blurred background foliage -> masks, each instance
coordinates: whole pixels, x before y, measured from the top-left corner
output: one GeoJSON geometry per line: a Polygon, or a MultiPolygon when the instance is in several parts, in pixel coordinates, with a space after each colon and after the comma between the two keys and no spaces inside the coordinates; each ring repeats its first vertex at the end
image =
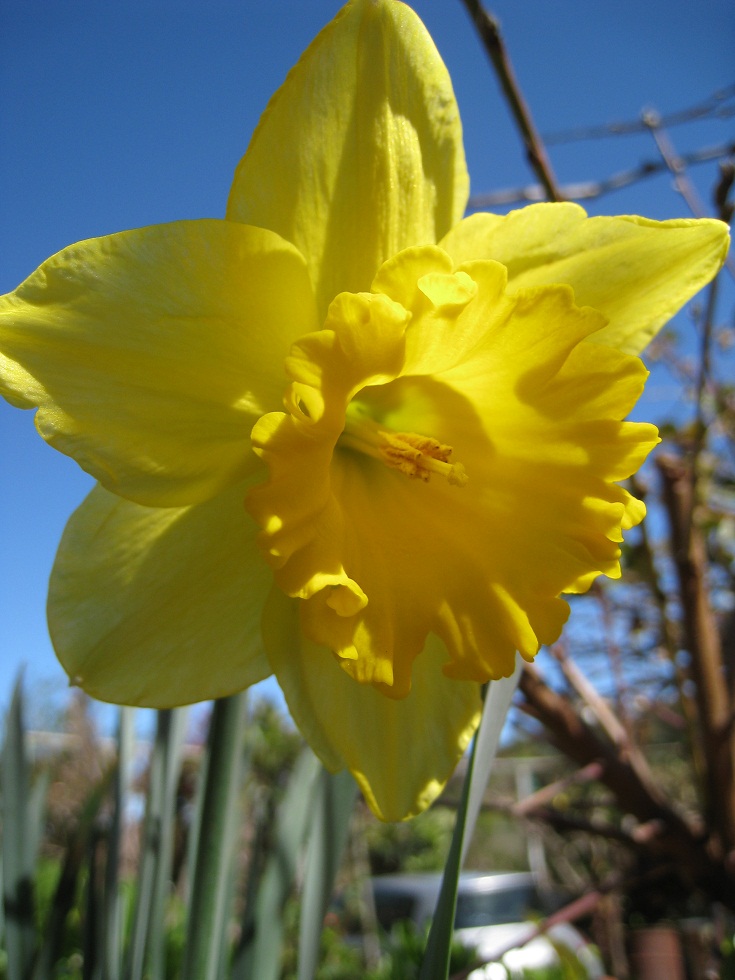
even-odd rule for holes
{"type": "MultiPolygon", "coordinates": [[[[200,928],[191,894],[204,833],[198,824],[208,790],[207,771],[213,767],[210,719],[200,716],[187,726],[187,709],[160,712],[155,741],[132,742],[132,711],[124,710],[117,739],[99,737],[93,715],[93,704],[81,691],[73,694],[54,731],[28,730],[23,723],[24,693],[19,684],[9,716],[0,769],[3,827],[2,870],[3,906],[0,978],[158,977],[170,980],[187,975],[187,959],[200,928]],[[154,881],[164,880],[161,908],[157,913],[154,881]],[[173,765],[160,765],[161,755],[174,760],[173,765]]],[[[215,976],[297,979],[303,935],[302,902],[308,870],[309,816],[317,809],[319,767],[290,720],[272,702],[257,699],[248,708],[238,747],[244,766],[232,788],[239,818],[231,825],[228,846],[233,882],[221,913],[224,956],[215,976]],[[273,856],[285,864],[278,909],[279,927],[257,908],[273,856]],[[296,832],[298,854],[283,858],[294,845],[283,816],[307,817],[296,832]],[[272,948],[258,960],[246,959],[257,932],[272,948]]],[[[427,935],[410,922],[399,923],[389,935],[379,930],[366,886],[370,876],[388,872],[441,871],[446,863],[456,812],[452,786],[446,800],[409,822],[388,825],[377,820],[361,800],[349,806],[349,832],[338,861],[330,901],[318,923],[316,976],[322,980],[407,980],[418,975],[427,935]]],[[[515,821],[493,805],[480,818],[474,840],[472,864],[478,868],[527,869],[528,849],[515,821]]],[[[452,973],[469,967],[474,952],[455,942],[450,960],[452,973]]],[[[490,797],[501,799],[513,777],[506,758],[490,797]]],[[[568,975],[548,970],[544,977],[568,975]]]]}

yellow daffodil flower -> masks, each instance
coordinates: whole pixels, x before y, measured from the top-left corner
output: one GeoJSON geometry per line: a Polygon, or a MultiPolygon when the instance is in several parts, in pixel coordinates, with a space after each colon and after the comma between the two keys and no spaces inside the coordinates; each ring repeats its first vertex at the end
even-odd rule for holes
{"type": "Polygon", "coordinates": [[[183,221],[78,243],[57,254],[0,304],[0,391],[16,406],[37,408],[37,429],[50,444],[70,455],[100,483],[70,520],[51,576],[49,626],[60,659],[73,681],[104,701],[163,707],[228,695],[275,672],[297,724],[328,768],[350,767],[376,813],[391,820],[418,812],[438,794],[478,724],[481,682],[512,672],[516,650],[527,660],[558,636],[569,611],[560,594],[585,590],[597,575],[618,576],[621,532],[640,521],[645,508],[617,484],[636,470],[658,439],[654,427],[625,421],[647,375],[636,355],[670,316],[714,275],[725,257],[727,229],[716,221],[652,222],[638,217],[589,218],[574,204],[538,205],[508,215],[463,217],[468,190],[459,116],[448,75],[419,18],[397,0],[352,0],[312,44],[271,101],[236,172],[225,220],[183,221]]]}

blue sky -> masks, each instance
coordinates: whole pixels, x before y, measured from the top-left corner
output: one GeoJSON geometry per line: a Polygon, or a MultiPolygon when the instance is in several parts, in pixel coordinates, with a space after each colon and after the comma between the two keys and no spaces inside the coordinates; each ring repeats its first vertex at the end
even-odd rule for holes
{"type": "MultiPolygon", "coordinates": [[[[265,104],[301,51],[340,6],[328,0],[286,0],[197,3],[132,0],[120,6],[82,0],[4,0],[0,10],[0,293],[12,289],[49,255],[73,241],[143,225],[186,218],[222,216],[233,171],[265,104]]],[[[730,0],[623,0],[612,5],[593,0],[500,0],[488,5],[500,19],[521,86],[542,132],[635,118],[643,107],[652,106],[664,114],[697,102],[734,81],[735,17],[730,0]]],[[[68,458],[49,449],[34,433],[32,416],[0,404],[2,543],[0,554],[0,711],[6,703],[19,664],[26,662],[28,681],[59,691],[66,683],[47,639],[44,613],[46,580],[65,521],[92,483],[68,458]]],[[[474,193],[525,184],[532,180],[490,67],[459,0],[419,0],[413,5],[428,26],[451,72],[464,122],[467,154],[474,193]]],[[[552,160],[562,182],[597,179],[657,157],[649,136],[644,135],[552,147],[552,160]]],[[[657,218],[689,216],[665,175],[587,205],[595,213],[638,213],[657,218]]],[[[670,132],[680,152],[733,139],[733,118],[680,126],[670,132]]],[[[709,193],[716,169],[712,165],[692,171],[704,195],[709,193]]],[[[728,284],[721,313],[732,320],[733,292],[728,284]]]]}

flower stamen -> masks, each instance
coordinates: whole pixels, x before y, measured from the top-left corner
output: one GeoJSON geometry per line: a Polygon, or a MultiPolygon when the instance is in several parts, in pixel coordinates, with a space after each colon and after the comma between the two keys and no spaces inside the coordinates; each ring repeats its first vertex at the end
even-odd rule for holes
{"type": "Polygon", "coordinates": [[[453,450],[451,446],[442,444],[432,437],[414,433],[396,432],[364,416],[348,414],[344,430],[339,440],[339,444],[372,457],[401,472],[410,478],[428,482],[432,473],[440,474],[452,485],[465,486],[469,480],[462,463],[450,463],[449,458],[453,450]]]}

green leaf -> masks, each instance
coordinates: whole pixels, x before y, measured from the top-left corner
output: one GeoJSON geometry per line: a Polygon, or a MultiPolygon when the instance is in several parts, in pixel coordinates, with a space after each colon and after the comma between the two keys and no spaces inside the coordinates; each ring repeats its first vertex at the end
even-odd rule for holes
{"type": "Polygon", "coordinates": [[[44,927],[44,941],[34,966],[33,980],[46,980],[53,975],[54,966],[62,955],[65,938],[65,923],[76,902],[78,881],[85,862],[90,841],[94,832],[94,824],[102,802],[108,793],[112,770],[109,770],[90,792],[81,810],[76,829],[68,842],[59,878],[44,927]]]}
{"type": "Polygon", "coordinates": [[[334,889],[334,883],[348,835],[349,825],[357,793],[357,786],[349,772],[343,771],[333,775],[323,770],[320,775],[316,798],[302,898],[299,943],[298,980],[313,980],[318,964],[324,917],[334,889]]]}
{"type": "Polygon", "coordinates": [[[160,777],[162,781],[160,796],[162,801],[157,857],[155,862],[149,938],[149,954],[148,967],[151,980],[165,980],[166,974],[166,911],[171,892],[171,879],[176,823],[175,819],[176,799],[188,713],[186,707],[167,711],[164,728],[163,755],[160,777]]]}
{"type": "Polygon", "coordinates": [[[241,939],[233,965],[232,980],[277,980],[280,975],[284,933],[283,913],[286,902],[293,889],[300,856],[314,812],[313,800],[321,765],[311,750],[305,747],[294,766],[283,800],[278,808],[272,846],[262,874],[258,879],[254,862],[247,888],[250,899],[246,908],[241,939]]]}
{"type": "Polygon", "coordinates": [[[37,865],[39,849],[46,829],[45,823],[47,794],[51,781],[51,773],[48,769],[36,774],[30,789],[27,812],[27,828],[29,853],[31,864],[35,871],[37,865]]]}
{"type": "Polygon", "coordinates": [[[521,676],[523,660],[516,654],[516,666],[513,674],[509,677],[490,682],[485,695],[482,718],[476,737],[477,741],[474,766],[469,794],[467,817],[463,837],[463,845],[460,860],[460,868],[464,865],[467,851],[471,842],[487,785],[490,777],[506,716],[521,676]]]}
{"type": "Polygon", "coordinates": [[[168,709],[157,712],[157,729],[151,755],[141,855],[139,865],[136,901],[132,934],[127,956],[126,976],[132,980],[141,980],[148,957],[151,977],[155,980],[163,976],[163,958],[165,935],[163,919],[171,862],[175,789],[185,714],[185,709],[168,709]]]}
{"type": "Polygon", "coordinates": [[[2,779],[1,783],[3,838],[3,897],[8,975],[19,980],[29,975],[36,947],[34,915],[35,908],[33,886],[35,868],[34,851],[39,829],[32,826],[29,767],[24,743],[23,702],[20,677],[16,683],[6,722],[6,730],[2,756],[2,779]]]}
{"type": "Polygon", "coordinates": [[[440,892],[418,980],[447,980],[453,939],[458,881],[462,865],[472,836],[484,793],[492,768],[505,718],[520,677],[522,664],[517,656],[515,673],[509,678],[490,683],[486,691],[481,723],[472,745],[460,804],[458,808],[452,840],[444,871],[440,892]]]}
{"type": "Polygon", "coordinates": [[[477,744],[477,736],[473,741],[460,803],[457,813],[451,845],[445,866],[439,896],[419,974],[419,980],[447,980],[448,976],[455,917],[457,891],[469,797],[477,744]]]}
{"type": "Polygon", "coordinates": [[[231,871],[236,853],[238,835],[237,806],[243,779],[244,757],[244,734],[247,700],[245,692],[214,702],[206,755],[206,769],[200,828],[190,901],[182,980],[217,980],[223,967],[227,925],[229,921],[228,899],[231,895],[231,871]]]}
{"type": "Polygon", "coordinates": [[[134,723],[135,709],[124,707],[119,709],[117,744],[117,764],[115,769],[113,791],[113,806],[107,842],[107,852],[104,889],[105,897],[104,909],[102,974],[103,980],[119,980],[122,973],[123,951],[122,929],[123,923],[123,905],[119,873],[122,836],[127,798],[134,741],[134,723]]]}
{"type": "Polygon", "coordinates": [[[98,980],[101,974],[100,952],[103,946],[100,910],[102,903],[102,884],[100,877],[99,847],[101,836],[98,827],[94,827],[88,842],[86,858],[86,882],[82,938],[82,980],[98,980]]]}

